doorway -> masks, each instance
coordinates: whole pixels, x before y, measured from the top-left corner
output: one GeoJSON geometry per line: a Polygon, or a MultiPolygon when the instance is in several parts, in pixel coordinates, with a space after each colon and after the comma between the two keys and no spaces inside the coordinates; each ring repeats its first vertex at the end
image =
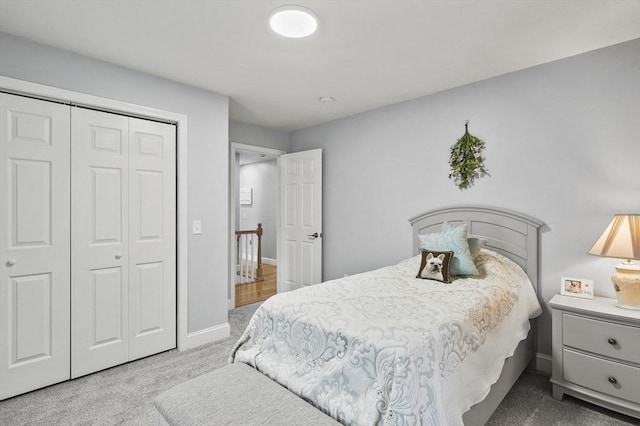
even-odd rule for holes
{"type": "Polygon", "coordinates": [[[230,271],[228,289],[229,309],[265,300],[277,292],[278,247],[279,229],[279,198],[278,194],[279,180],[279,157],[284,151],[231,142],[230,155],[230,245],[229,249],[230,271]]]}

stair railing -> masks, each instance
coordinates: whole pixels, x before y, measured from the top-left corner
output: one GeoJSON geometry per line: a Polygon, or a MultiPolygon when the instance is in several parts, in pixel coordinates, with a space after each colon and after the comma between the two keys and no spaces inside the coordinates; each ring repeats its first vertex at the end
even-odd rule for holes
{"type": "Polygon", "coordinates": [[[258,223],[256,230],[244,230],[235,232],[236,238],[236,271],[238,283],[246,283],[259,281],[263,281],[262,270],[262,259],[261,240],[263,232],[262,224],[258,223]],[[257,252],[253,250],[257,243],[257,252]]]}

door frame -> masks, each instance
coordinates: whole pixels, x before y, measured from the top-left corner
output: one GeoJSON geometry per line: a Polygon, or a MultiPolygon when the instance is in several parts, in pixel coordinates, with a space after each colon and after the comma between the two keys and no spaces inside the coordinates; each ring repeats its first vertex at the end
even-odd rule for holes
{"type": "MultiPolygon", "coordinates": [[[[230,184],[229,197],[229,269],[228,292],[228,310],[235,308],[235,283],[236,267],[235,263],[236,255],[235,243],[236,211],[237,207],[238,173],[238,168],[235,161],[236,155],[239,151],[247,151],[260,154],[274,155],[277,156],[277,166],[279,171],[280,161],[280,155],[285,154],[287,151],[251,145],[230,141],[230,146],[229,169],[230,174],[229,179],[230,184]]],[[[278,172],[276,180],[276,216],[279,218],[280,210],[280,176],[278,172]]],[[[276,222],[276,263],[280,257],[280,223],[279,219],[276,222]]],[[[280,273],[278,267],[278,281],[277,288],[279,288],[279,281],[280,273]]]]}
{"type": "Polygon", "coordinates": [[[23,95],[45,100],[76,106],[92,108],[107,112],[118,113],[164,122],[176,125],[176,176],[177,180],[176,191],[176,238],[177,248],[176,267],[177,325],[177,349],[181,351],[189,349],[188,332],[188,248],[187,183],[187,138],[188,134],[187,129],[188,119],[186,115],[110,99],[7,77],[0,75],[0,90],[17,95],[23,95]]]}

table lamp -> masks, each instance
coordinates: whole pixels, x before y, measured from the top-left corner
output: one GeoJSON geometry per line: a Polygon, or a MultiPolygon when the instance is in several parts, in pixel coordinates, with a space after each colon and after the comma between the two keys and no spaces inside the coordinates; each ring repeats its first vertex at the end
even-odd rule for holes
{"type": "Polygon", "coordinates": [[[611,277],[616,293],[618,307],[626,309],[640,310],[640,264],[634,263],[631,259],[640,260],[640,214],[617,214],[590,250],[589,254],[607,257],[626,259],[615,266],[616,270],[615,274],[611,277]]]}

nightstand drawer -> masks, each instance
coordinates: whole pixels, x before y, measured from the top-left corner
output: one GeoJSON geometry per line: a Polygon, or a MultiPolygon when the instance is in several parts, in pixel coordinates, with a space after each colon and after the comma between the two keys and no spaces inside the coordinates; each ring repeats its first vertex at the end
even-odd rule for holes
{"type": "Polygon", "coordinates": [[[563,351],[563,380],[619,398],[625,399],[636,403],[640,403],[640,368],[613,362],[603,359],[565,349],[563,351]]]}
{"type": "Polygon", "coordinates": [[[640,363],[640,328],[599,320],[594,320],[570,314],[563,313],[563,345],[575,348],[601,355],[635,363],[640,363]]]}

